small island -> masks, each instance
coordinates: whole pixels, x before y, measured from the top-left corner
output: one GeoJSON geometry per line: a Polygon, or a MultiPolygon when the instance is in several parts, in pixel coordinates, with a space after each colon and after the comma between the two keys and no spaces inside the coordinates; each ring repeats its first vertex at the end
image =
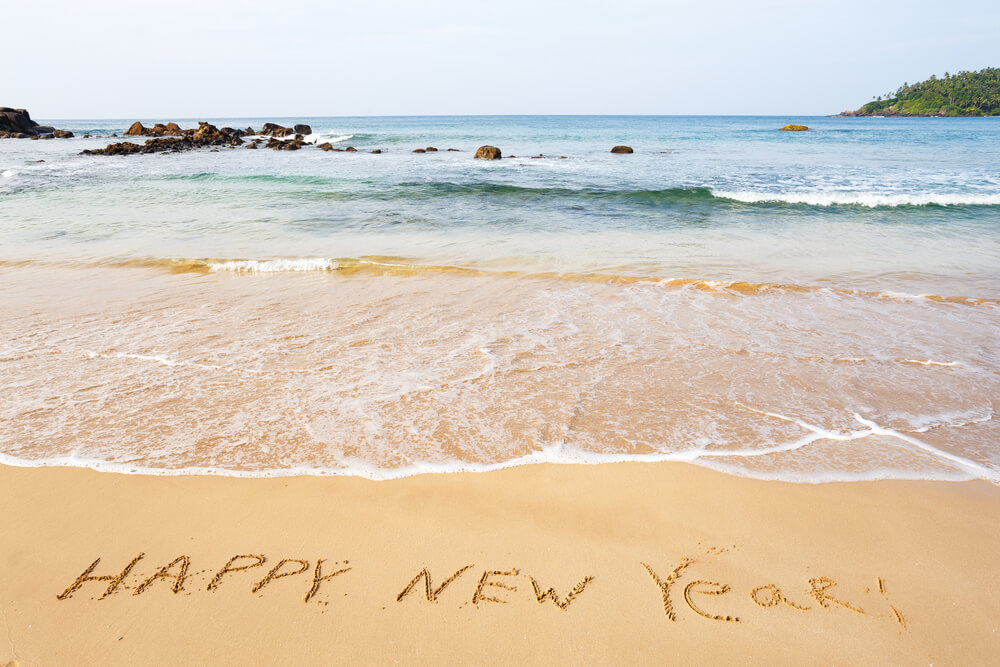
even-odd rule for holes
{"type": "Polygon", "coordinates": [[[914,84],[905,83],[893,94],[877,98],[854,111],[843,111],[839,116],[901,116],[905,117],[920,116],[1000,116],[1000,68],[986,68],[976,72],[963,71],[953,75],[946,72],[942,79],[932,75],[928,80],[914,84]]]}

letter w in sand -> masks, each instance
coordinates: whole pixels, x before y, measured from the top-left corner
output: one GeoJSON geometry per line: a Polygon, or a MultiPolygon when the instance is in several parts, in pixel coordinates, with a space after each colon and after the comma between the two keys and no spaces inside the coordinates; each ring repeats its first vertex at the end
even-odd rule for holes
{"type": "Polygon", "coordinates": [[[437,588],[433,588],[432,584],[431,575],[426,567],[412,579],[402,592],[397,595],[397,602],[400,602],[416,585],[421,578],[424,579],[426,599],[431,602],[436,602],[439,595],[443,592],[445,588],[465,572],[474,566],[474,564],[470,564],[458,570],[448,578],[437,588]]]}
{"type": "Polygon", "coordinates": [[[593,576],[587,576],[577,584],[563,600],[560,600],[554,589],[550,587],[546,591],[542,592],[541,588],[534,577],[529,577],[532,583],[537,601],[542,604],[546,599],[550,599],[559,609],[566,610],[576,596],[580,595],[589,583],[593,581],[593,576]]]}

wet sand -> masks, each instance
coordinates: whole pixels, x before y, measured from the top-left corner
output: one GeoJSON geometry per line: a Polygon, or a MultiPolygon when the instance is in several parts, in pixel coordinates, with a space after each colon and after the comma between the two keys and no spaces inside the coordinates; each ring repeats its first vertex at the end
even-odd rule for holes
{"type": "Polygon", "coordinates": [[[309,477],[262,479],[120,475],[75,468],[0,468],[5,514],[0,539],[0,664],[130,664],[152,662],[233,664],[358,662],[511,664],[520,661],[584,664],[616,662],[985,664],[995,659],[1000,601],[996,556],[1000,551],[1000,487],[983,482],[873,482],[801,485],[738,478],[681,463],[534,466],[492,472],[418,476],[390,481],[309,477]]]}
{"type": "Polygon", "coordinates": [[[998,466],[1000,362],[995,341],[999,322],[995,305],[786,289],[745,294],[726,288],[450,275],[428,271],[419,276],[342,276],[327,272],[257,274],[173,274],[153,268],[0,266],[4,316],[0,321],[0,463],[64,462],[117,472],[336,472],[383,478],[427,471],[486,470],[512,462],[694,461],[718,470],[782,481],[854,481],[874,478],[999,480],[998,466]]]}

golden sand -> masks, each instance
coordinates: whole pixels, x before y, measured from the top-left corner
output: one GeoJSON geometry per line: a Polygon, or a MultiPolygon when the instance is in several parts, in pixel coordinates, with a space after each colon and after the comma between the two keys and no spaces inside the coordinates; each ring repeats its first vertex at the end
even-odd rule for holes
{"type": "Polygon", "coordinates": [[[316,477],[261,479],[121,475],[66,468],[0,468],[6,518],[0,541],[0,665],[177,663],[184,664],[474,663],[686,663],[985,664],[995,660],[1000,602],[996,557],[1000,550],[1000,488],[986,483],[894,482],[799,485],[736,478],[679,463],[590,466],[535,465],[493,472],[418,476],[388,482],[316,477]]]}

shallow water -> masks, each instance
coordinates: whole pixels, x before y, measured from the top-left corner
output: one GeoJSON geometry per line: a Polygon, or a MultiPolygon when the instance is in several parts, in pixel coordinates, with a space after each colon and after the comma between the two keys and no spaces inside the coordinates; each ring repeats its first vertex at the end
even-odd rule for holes
{"type": "MultiPolygon", "coordinates": [[[[24,465],[69,464],[130,471],[235,474],[359,474],[377,478],[545,461],[684,460],[744,475],[798,481],[898,478],[1000,480],[1000,432],[995,414],[1000,381],[1000,121],[989,119],[479,117],[306,119],[320,139],[358,147],[359,153],[245,151],[116,157],[76,155],[131,121],[54,121],[55,126],[105,135],[94,139],[0,142],[0,424],[0,460],[24,465]],[[494,162],[472,161],[474,148],[488,142],[520,157],[494,162]],[[796,120],[815,128],[810,133],[781,133],[775,128],[796,120]],[[618,142],[635,146],[634,156],[608,153],[618,142]]],[[[260,127],[262,120],[217,120],[217,125],[260,127]]]]}

